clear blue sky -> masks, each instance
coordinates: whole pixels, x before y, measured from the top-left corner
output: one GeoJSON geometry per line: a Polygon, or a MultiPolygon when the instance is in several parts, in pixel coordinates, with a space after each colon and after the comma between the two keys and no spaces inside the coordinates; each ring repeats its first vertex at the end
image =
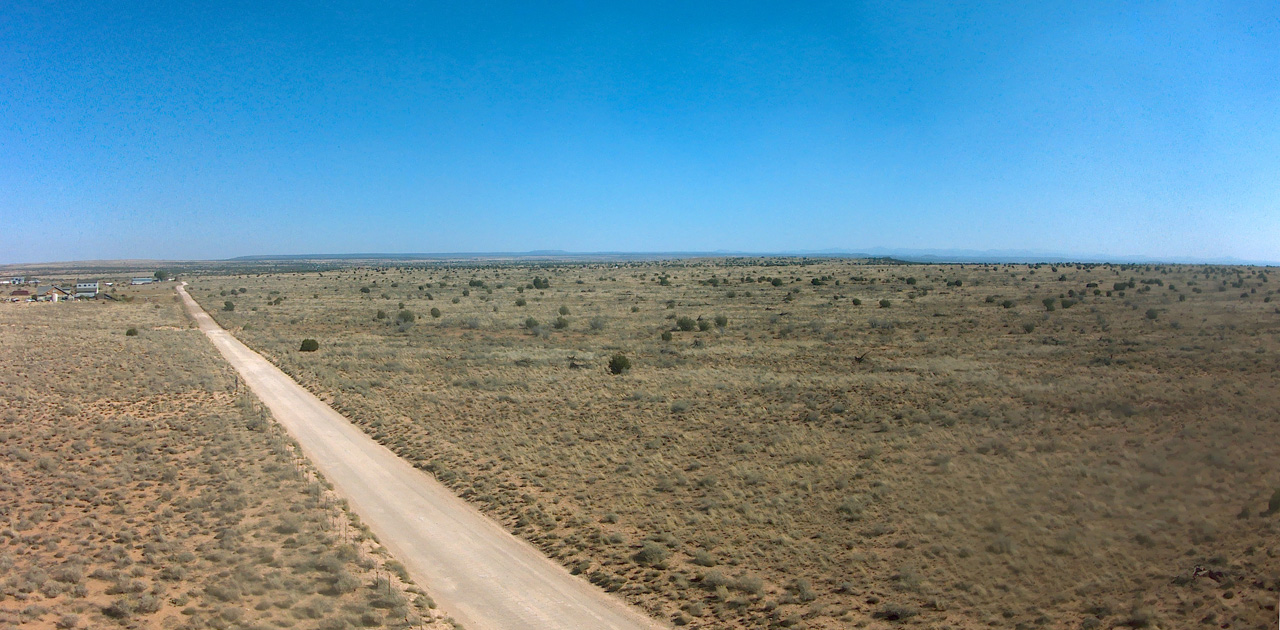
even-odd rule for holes
{"type": "Polygon", "coordinates": [[[5,227],[0,263],[111,258],[221,258],[241,255],[354,252],[780,250],[895,248],[1019,249],[1082,255],[1237,258],[1280,262],[1280,6],[1273,0],[1254,2],[697,3],[375,2],[61,2],[9,0],[0,7],[0,215],[5,227]]]}

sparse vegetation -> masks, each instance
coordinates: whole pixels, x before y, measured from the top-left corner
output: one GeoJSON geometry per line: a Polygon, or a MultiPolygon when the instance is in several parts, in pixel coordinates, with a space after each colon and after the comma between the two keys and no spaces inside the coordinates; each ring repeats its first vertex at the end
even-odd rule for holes
{"type": "Polygon", "coordinates": [[[1280,427],[1266,421],[1276,408],[1280,326],[1262,280],[1247,268],[1125,265],[890,265],[860,261],[735,259],[584,264],[453,264],[347,268],[318,273],[230,277],[184,274],[198,298],[215,306],[234,285],[257,295],[319,295],[262,309],[214,313],[219,320],[412,463],[432,467],[439,479],[574,572],[666,618],[702,628],[804,627],[1075,627],[1086,616],[1107,627],[1145,618],[1155,627],[1191,627],[1213,612],[1216,623],[1255,628],[1263,622],[1254,583],[1275,584],[1280,575],[1266,559],[1277,518],[1265,514],[1277,483],[1270,472],[1280,453],[1280,427]],[[421,286],[451,300],[473,279],[485,283],[431,327],[369,326],[368,296],[344,287],[370,285],[418,313],[432,305],[421,286]],[[1195,565],[1232,574],[1231,600],[1213,579],[1185,578],[1195,565]],[[323,356],[289,352],[302,334],[327,339],[323,356]],[[623,352],[631,365],[626,377],[610,378],[612,357],[623,352]],[[1149,616],[1129,615],[1139,599],[1149,616]],[[1124,297],[1101,289],[1122,282],[1124,297]],[[854,300],[892,308],[864,310],[854,300]]]}
{"type": "Polygon", "coordinates": [[[447,628],[442,614],[406,600],[405,590],[421,591],[398,575],[382,549],[347,513],[258,401],[236,386],[227,366],[198,331],[189,327],[167,288],[131,289],[137,300],[100,304],[0,305],[0,352],[26,360],[0,362],[0,381],[7,384],[0,443],[0,626],[43,628],[172,628],[291,627],[303,630],[325,627],[447,628]],[[390,574],[389,591],[403,603],[389,608],[371,608],[366,602],[387,596],[369,587],[390,574]],[[119,333],[125,321],[148,333],[120,346],[119,333]]]}

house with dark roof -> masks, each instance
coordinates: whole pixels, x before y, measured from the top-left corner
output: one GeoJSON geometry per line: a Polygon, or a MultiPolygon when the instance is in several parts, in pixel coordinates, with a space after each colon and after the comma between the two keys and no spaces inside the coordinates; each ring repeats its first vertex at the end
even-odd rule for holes
{"type": "Polygon", "coordinates": [[[57,302],[72,297],[73,292],[55,285],[51,285],[46,287],[41,288],[36,291],[36,297],[37,301],[44,301],[57,302]]]}

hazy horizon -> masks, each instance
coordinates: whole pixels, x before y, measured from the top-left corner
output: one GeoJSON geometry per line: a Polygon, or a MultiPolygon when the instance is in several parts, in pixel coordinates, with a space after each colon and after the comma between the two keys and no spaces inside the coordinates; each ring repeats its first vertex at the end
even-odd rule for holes
{"type": "Polygon", "coordinates": [[[19,0],[0,9],[0,91],[7,96],[0,126],[0,209],[12,236],[0,252],[0,264],[123,259],[221,260],[243,256],[360,252],[581,252],[1026,251],[1064,259],[1280,262],[1280,23],[1275,6],[1263,3],[1099,4],[848,6],[836,2],[781,8],[757,4],[595,6],[570,3],[368,7],[357,3],[138,7],[130,11],[94,4],[71,8],[19,0]]]}

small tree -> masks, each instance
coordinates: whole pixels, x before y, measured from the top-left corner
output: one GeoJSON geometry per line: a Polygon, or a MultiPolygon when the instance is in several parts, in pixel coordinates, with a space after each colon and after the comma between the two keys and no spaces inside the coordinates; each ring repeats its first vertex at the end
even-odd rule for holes
{"type": "Polygon", "coordinates": [[[167,271],[163,270],[157,270],[154,274],[154,278],[159,281],[164,281],[168,279],[169,275],[167,271]]]}
{"type": "Polygon", "coordinates": [[[524,322],[524,326],[528,329],[534,329],[539,327],[539,321],[532,317],[528,317],[524,322]]]}
{"type": "Polygon", "coordinates": [[[439,308],[434,307],[429,311],[431,318],[437,318],[441,317],[441,312],[439,308]]]}
{"type": "Polygon", "coordinates": [[[1146,311],[1145,315],[1147,319],[1152,320],[1157,320],[1159,313],[1155,308],[1151,308],[1146,311]]]}
{"type": "Polygon", "coordinates": [[[616,353],[611,358],[608,365],[608,370],[616,376],[628,371],[631,367],[631,362],[626,356],[621,353],[616,353]]]}
{"type": "Polygon", "coordinates": [[[881,299],[879,302],[879,307],[882,308],[888,308],[892,305],[891,304],[890,300],[886,299],[881,299]]]}
{"type": "Polygon", "coordinates": [[[225,301],[224,304],[223,311],[229,312],[234,311],[235,307],[234,303],[231,301],[225,301]]]}
{"type": "Polygon", "coordinates": [[[305,352],[312,352],[317,351],[319,346],[317,340],[310,338],[306,338],[301,342],[300,351],[305,352]]]}

